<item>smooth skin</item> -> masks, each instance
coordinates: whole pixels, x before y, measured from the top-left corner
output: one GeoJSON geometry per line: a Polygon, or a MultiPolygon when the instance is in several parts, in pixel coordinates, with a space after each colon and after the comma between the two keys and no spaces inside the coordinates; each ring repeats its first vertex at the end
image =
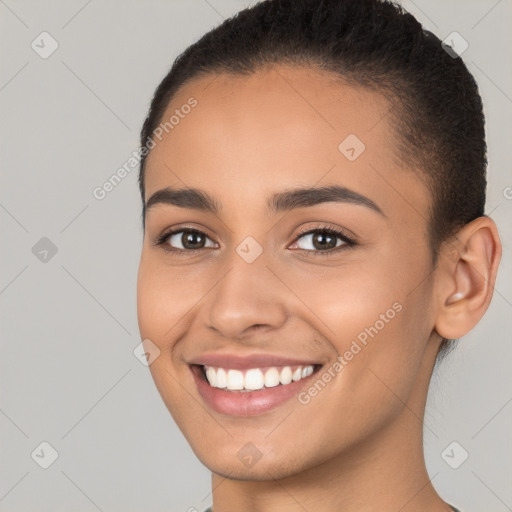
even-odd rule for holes
{"type": "Polygon", "coordinates": [[[400,160],[387,100],[378,93],[334,81],[329,73],[279,64],[247,77],[209,74],[187,83],[172,100],[164,119],[193,96],[199,104],[152,149],[147,162],[145,200],[162,188],[199,188],[213,197],[220,207],[218,214],[161,203],[147,210],[137,289],[139,329],[143,340],[149,338],[162,352],[149,368],[164,403],[201,462],[212,471],[213,512],[251,511],[256,512],[371,512],[446,512],[450,509],[433,488],[424,463],[422,432],[427,391],[441,337],[458,338],[469,332],[483,316],[491,300],[502,248],[494,221],[485,216],[461,228],[455,240],[443,245],[436,269],[432,267],[426,227],[432,199],[417,169],[406,167],[400,160]],[[247,354],[266,353],[317,361],[329,367],[350,348],[352,341],[397,302],[403,307],[307,405],[293,399],[262,415],[247,417],[227,416],[209,408],[199,394],[187,362],[207,352],[247,354]],[[349,188],[376,203],[384,215],[364,205],[345,202],[329,202],[272,214],[265,207],[272,194],[298,188],[335,185],[349,188]],[[316,234],[299,237],[298,231],[327,226],[344,230],[357,241],[352,248],[336,237],[333,250],[313,243],[316,234]],[[153,242],[162,232],[172,227],[200,229],[206,236],[193,254],[181,244],[181,234],[156,247],[153,242]],[[337,147],[351,133],[365,143],[365,150],[352,162],[337,147]],[[249,264],[235,250],[250,235],[264,252],[249,264]],[[250,468],[236,454],[250,442],[263,456],[250,468]]]}

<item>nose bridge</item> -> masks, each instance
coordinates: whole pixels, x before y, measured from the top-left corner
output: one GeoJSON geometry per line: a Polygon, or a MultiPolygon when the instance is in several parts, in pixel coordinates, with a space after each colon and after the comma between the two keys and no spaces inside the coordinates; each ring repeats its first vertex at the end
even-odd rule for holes
{"type": "Polygon", "coordinates": [[[209,310],[206,318],[210,328],[214,328],[227,337],[234,338],[242,335],[245,330],[255,325],[276,328],[285,320],[286,314],[284,306],[286,295],[286,290],[267,267],[268,259],[263,252],[251,261],[251,257],[247,257],[254,248],[249,240],[246,246],[243,241],[237,249],[225,262],[225,267],[228,271],[222,273],[223,276],[213,290],[207,306],[209,310]]]}

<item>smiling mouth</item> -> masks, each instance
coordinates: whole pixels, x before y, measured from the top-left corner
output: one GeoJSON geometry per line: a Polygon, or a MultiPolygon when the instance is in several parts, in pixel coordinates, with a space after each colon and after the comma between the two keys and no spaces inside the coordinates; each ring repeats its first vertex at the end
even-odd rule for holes
{"type": "Polygon", "coordinates": [[[243,370],[193,364],[192,369],[199,377],[210,385],[210,387],[226,391],[245,393],[279,387],[283,387],[306,378],[317,372],[323,366],[320,364],[285,366],[277,366],[257,368],[251,368],[243,370]]]}

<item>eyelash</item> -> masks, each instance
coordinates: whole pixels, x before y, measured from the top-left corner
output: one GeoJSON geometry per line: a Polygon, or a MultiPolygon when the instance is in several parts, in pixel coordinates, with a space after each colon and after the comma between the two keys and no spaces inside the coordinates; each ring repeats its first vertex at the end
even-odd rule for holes
{"type": "MultiPolygon", "coordinates": [[[[352,248],[357,244],[354,239],[350,237],[344,232],[338,229],[327,226],[319,226],[312,229],[306,229],[297,233],[293,243],[306,235],[319,232],[334,235],[342,240],[344,244],[338,247],[322,251],[318,250],[294,249],[302,251],[314,256],[323,256],[337,253],[341,250],[347,250],[352,248]]],[[[179,249],[163,246],[171,236],[182,232],[198,234],[208,238],[211,238],[204,232],[194,228],[181,227],[163,233],[156,238],[153,242],[155,246],[162,246],[162,250],[181,256],[194,254],[204,249],[179,249]]]]}

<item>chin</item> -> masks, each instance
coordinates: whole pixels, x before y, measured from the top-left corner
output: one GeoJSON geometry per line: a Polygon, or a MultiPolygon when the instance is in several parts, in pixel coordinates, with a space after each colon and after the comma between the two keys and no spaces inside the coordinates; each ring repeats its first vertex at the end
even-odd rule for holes
{"type": "Polygon", "coordinates": [[[272,452],[268,454],[263,454],[258,461],[244,459],[244,455],[237,453],[241,450],[230,450],[229,453],[221,454],[209,451],[205,454],[194,452],[202,464],[215,474],[231,480],[244,481],[267,481],[275,479],[282,479],[304,471],[306,468],[301,465],[298,461],[291,461],[289,456],[282,454],[276,458],[272,452]]]}

